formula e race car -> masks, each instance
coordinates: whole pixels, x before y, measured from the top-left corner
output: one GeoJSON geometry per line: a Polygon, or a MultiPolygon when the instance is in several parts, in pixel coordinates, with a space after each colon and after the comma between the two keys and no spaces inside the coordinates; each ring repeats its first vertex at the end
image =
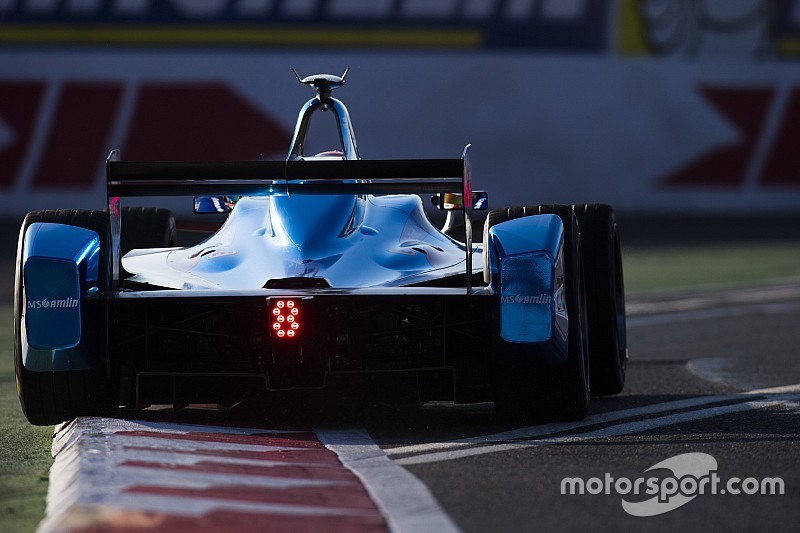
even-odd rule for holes
{"type": "Polygon", "coordinates": [[[81,415],[103,415],[155,405],[234,404],[254,397],[266,402],[282,391],[329,388],[340,382],[349,388],[387,381],[412,389],[418,401],[494,402],[498,415],[513,420],[564,420],[585,418],[591,394],[614,394],[623,388],[627,358],[624,293],[619,238],[613,210],[608,205],[534,205],[494,210],[486,215],[482,243],[474,243],[470,214],[486,207],[487,194],[472,190],[469,145],[458,159],[361,160],[347,108],[330,94],[345,83],[344,76],[316,75],[297,80],[317,91],[301,110],[286,160],[225,162],[128,162],[114,150],[107,160],[108,210],[47,210],[28,213],[20,230],[15,283],[14,352],[19,400],[31,424],[49,425],[81,415]],[[173,213],[161,207],[121,207],[121,197],[192,196],[196,212],[229,213],[220,228],[197,245],[178,247],[173,213]],[[310,120],[319,109],[331,112],[340,136],[341,150],[306,157],[304,151],[310,120]],[[440,229],[429,220],[419,194],[429,194],[448,217],[440,229]]]}

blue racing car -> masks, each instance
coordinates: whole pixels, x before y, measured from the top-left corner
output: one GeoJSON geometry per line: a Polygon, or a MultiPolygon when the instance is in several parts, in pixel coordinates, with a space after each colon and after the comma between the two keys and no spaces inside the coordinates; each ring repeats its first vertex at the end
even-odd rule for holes
{"type": "Polygon", "coordinates": [[[346,106],[330,94],[346,82],[343,76],[317,75],[297,79],[317,92],[301,109],[286,161],[186,162],[132,162],[112,151],[107,163],[108,210],[47,210],[28,213],[20,230],[15,283],[14,352],[19,399],[30,423],[45,426],[83,415],[103,415],[155,405],[232,404],[258,396],[268,403],[280,391],[329,388],[339,381],[355,387],[388,380],[412,391],[420,401],[494,402],[498,416],[519,421],[580,419],[586,416],[591,394],[614,394],[623,388],[627,358],[624,293],[619,235],[612,207],[600,204],[519,206],[487,212],[481,243],[474,242],[470,215],[487,208],[487,193],[472,190],[469,145],[459,159],[361,160],[346,106]],[[123,197],[193,196],[196,213],[228,213],[220,228],[197,245],[178,247],[173,214],[165,208],[121,206],[123,197]],[[305,155],[310,121],[319,110],[330,112],[340,133],[341,149],[314,155],[305,155]],[[428,219],[420,195],[428,195],[448,215],[441,229],[428,219]]]}

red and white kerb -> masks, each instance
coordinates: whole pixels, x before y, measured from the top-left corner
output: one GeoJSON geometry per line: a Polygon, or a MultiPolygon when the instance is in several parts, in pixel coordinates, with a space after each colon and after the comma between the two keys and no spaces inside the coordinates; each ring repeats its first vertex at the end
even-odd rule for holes
{"type": "Polygon", "coordinates": [[[298,338],[302,327],[302,315],[300,301],[296,299],[271,299],[269,302],[269,326],[272,338],[285,339],[287,340],[298,338]]]}

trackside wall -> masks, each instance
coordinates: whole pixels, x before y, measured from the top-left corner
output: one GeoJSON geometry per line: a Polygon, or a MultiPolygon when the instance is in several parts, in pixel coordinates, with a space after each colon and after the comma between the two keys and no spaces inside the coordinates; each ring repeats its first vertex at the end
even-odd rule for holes
{"type": "Polygon", "coordinates": [[[795,148],[800,129],[800,0],[727,0],[644,2],[633,0],[333,0],[308,1],[268,0],[117,0],[49,2],[24,0],[0,3],[0,194],[10,215],[47,207],[101,208],[104,200],[103,160],[111,148],[121,148],[124,160],[283,159],[299,107],[313,94],[298,85],[288,70],[293,66],[302,74],[350,70],[347,86],[336,94],[349,106],[361,154],[366,158],[457,157],[467,142],[474,144],[475,187],[490,189],[492,206],[555,202],[607,202],[622,211],[773,212],[800,208],[800,156],[795,148]]]}

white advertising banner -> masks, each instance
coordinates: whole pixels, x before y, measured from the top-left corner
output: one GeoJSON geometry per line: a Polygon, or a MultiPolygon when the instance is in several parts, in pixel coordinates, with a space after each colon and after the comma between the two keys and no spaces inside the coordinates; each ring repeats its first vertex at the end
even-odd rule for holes
{"type": "MultiPolygon", "coordinates": [[[[608,202],[627,212],[789,212],[800,208],[800,2],[732,1],[507,1],[387,0],[150,2],[142,0],[43,2],[0,2],[0,189],[6,213],[17,214],[40,208],[102,208],[105,200],[104,158],[115,147],[126,160],[284,159],[299,107],[313,94],[294,80],[290,67],[305,75],[323,72],[338,74],[350,66],[346,86],[334,94],[348,105],[363,158],[459,157],[464,145],[472,142],[475,186],[490,191],[490,207],[549,202],[608,202]]],[[[339,147],[321,134],[318,151],[339,147]]]]}

